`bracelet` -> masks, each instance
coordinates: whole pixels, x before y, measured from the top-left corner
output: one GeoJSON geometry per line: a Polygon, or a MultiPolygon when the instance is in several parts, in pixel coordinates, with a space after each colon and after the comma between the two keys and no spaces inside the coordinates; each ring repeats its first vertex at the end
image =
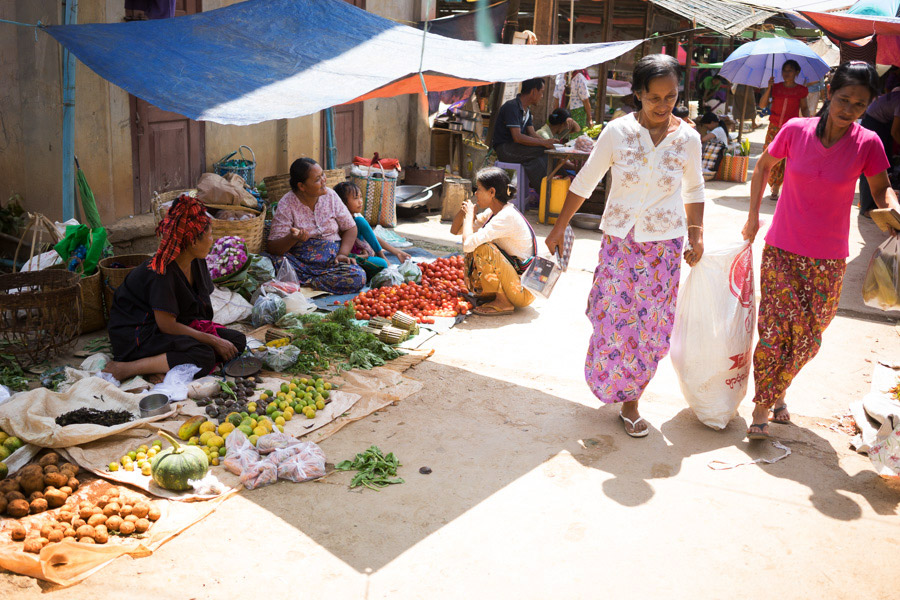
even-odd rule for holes
{"type": "Polygon", "coordinates": [[[690,225],[689,224],[688,229],[695,228],[700,229],[701,231],[703,230],[703,226],[699,225],[690,225]]]}

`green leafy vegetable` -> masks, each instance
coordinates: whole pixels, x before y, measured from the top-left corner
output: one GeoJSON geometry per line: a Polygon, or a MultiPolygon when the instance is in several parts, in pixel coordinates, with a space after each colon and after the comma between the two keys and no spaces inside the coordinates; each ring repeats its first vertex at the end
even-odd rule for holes
{"type": "Polygon", "coordinates": [[[12,392],[28,390],[30,380],[21,368],[16,362],[13,356],[4,354],[0,354],[0,384],[7,386],[12,392]]]}
{"type": "Polygon", "coordinates": [[[353,460],[343,461],[334,466],[336,470],[345,471],[356,470],[358,472],[351,481],[350,487],[354,488],[361,485],[377,491],[386,485],[405,483],[402,478],[397,477],[397,468],[402,465],[392,452],[384,455],[378,447],[373,445],[363,453],[358,453],[353,460]]]}

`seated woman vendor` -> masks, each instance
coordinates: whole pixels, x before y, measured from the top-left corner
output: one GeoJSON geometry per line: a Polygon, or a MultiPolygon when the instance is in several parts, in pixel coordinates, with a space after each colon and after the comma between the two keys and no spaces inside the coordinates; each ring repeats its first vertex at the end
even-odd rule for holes
{"type": "Polygon", "coordinates": [[[292,266],[301,284],[319,290],[336,294],[357,293],[366,284],[366,274],[350,255],[358,233],[353,217],[336,193],[325,186],[326,180],[322,168],[311,158],[299,158],[290,166],[290,191],[279,200],[271,226],[267,248],[277,270],[285,259],[292,266]]]}
{"type": "Polygon", "coordinates": [[[475,205],[467,199],[451,225],[451,233],[462,235],[465,263],[464,272],[468,289],[476,295],[479,306],[472,312],[484,316],[488,316],[512,313],[517,308],[528,306],[534,299],[533,294],[521,285],[520,277],[536,254],[537,244],[534,232],[526,219],[509,201],[514,192],[510,185],[509,175],[503,170],[493,166],[479,171],[476,176],[475,205]],[[483,211],[476,215],[476,210],[483,211]]]}
{"type": "Polygon", "coordinates": [[[110,313],[108,332],[114,356],[104,370],[120,381],[139,375],[163,374],[178,365],[191,364],[201,367],[196,377],[208,375],[218,362],[225,362],[239,355],[247,347],[244,334],[217,325],[211,321],[214,316],[209,294],[214,290],[205,259],[213,242],[210,227],[210,219],[203,204],[189,196],[183,195],[174,201],[166,216],[156,228],[161,243],[153,258],[134,269],[116,290],[110,313]]]}
{"type": "Polygon", "coordinates": [[[366,219],[362,216],[363,204],[361,197],[361,191],[357,185],[351,182],[341,182],[334,186],[334,191],[352,214],[357,227],[358,237],[354,244],[351,255],[364,270],[369,278],[388,266],[387,257],[387,252],[394,254],[401,263],[409,259],[410,255],[390,245],[383,239],[377,236],[366,219]]]}
{"type": "Polygon", "coordinates": [[[562,143],[566,143],[573,134],[579,134],[582,128],[575,120],[571,118],[569,111],[563,108],[557,108],[548,116],[547,123],[535,132],[537,136],[546,139],[557,139],[562,143]]]}

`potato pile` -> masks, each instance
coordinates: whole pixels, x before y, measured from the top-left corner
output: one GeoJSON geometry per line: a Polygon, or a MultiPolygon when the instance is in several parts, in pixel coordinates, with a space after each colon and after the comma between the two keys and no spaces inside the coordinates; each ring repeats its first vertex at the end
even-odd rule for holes
{"type": "Polygon", "coordinates": [[[17,519],[63,506],[69,497],[78,489],[79,481],[76,477],[79,470],[78,466],[70,463],[61,463],[59,455],[54,452],[49,452],[40,458],[38,462],[27,465],[13,476],[0,481],[0,513],[17,519]]]}
{"type": "Polygon", "coordinates": [[[21,522],[13,522],[10,531],[13,541],[24,541],[23,551],[28,552],[39,553],[43,547],[50,543],[65,541],[74,541],[91,544],[106,544],[111,536],[126,537],[147,532],[153,522],[159,519],[161,515],[158,507],[142,498],[121,494],[115,486],[94,502],[86,500],[76,504],[72,502],[62,507],[58,514],[39,528],[33,528],[29,532],[21,522]]]}

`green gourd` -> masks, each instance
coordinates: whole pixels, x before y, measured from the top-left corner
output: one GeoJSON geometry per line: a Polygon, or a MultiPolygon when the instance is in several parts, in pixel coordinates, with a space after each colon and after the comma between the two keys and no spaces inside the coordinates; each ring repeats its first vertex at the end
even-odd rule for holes
{"type": "Polygon", "coordinates": [[[151,466],[151,472],[153,480],[164,489],[175,491],[184,491],[192,488],[187,480],[200,480],[206,475],[209,469],[209,461],[207,455],[198,446],[181,445],[175,438],[160,430],[158,434],[173,445],[163,450],[152,459],[151,466]]]}

